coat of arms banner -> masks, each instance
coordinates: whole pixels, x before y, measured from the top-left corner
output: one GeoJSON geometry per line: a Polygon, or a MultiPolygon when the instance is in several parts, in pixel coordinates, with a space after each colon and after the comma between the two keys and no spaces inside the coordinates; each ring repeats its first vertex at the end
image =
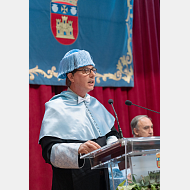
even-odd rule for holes
{"type": "Polygon", "coordinates": [[[134,87],[132,44],[132,35],[133,13],[133,0],[61,0],[30,0],[29,3],[29,84],[50,85],[65,85],[65,80],[57,79],[59,63],[64,55],[72,49],[83,49],[89,52],[97,68],[96,79],[96,86],[125,87],[134,87]]]}

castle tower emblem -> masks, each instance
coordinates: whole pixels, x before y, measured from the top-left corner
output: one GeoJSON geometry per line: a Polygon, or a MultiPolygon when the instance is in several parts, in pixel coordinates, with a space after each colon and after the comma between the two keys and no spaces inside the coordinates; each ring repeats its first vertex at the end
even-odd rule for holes
{"type": "Polygon", "coordinates": [[[69,21],[67,22],[68,17],[64,16],[62,16],[62,22],[61,19],[56,19],[56,37],[59,38],[71,39],[75,39],[73,35],[73,29],[72,25],[73,21],[69,21]]]}
{"type": "Polygon", "coordinates": [[[64,45],[69,45],[75,42],[78,36],[78,23],[77,4],[77,0],[52,0],[51,3],[51,29],[54,36],[56,40],[60,43],[64,45]]]}

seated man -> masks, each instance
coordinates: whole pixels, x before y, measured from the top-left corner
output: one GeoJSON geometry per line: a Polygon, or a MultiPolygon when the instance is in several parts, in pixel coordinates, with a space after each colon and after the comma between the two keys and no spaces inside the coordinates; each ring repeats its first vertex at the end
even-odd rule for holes
{"type": "Polygon", "coordinates": [[[131,122],[131,127],[132,133],[134,137],[149,137],[153,136],[153,125],[151,121],[151,117],[150,119],[147,115],[139,115],[135,117],[134,117],[131,122]]]}
{"type": "MultiPolygon", "coordinates": [[[[151,117],[150,119],[147,115],[139,115],[135,117],[132,120],[130,126],[131,124],[131,128],[133,136],[134,137],[149,137],[153,136],[153,125],[151,121],[151,117]]],[[[129,173],[127,177],[129,181],[130,179],[131,181],[131,173],[129,173]]]]}

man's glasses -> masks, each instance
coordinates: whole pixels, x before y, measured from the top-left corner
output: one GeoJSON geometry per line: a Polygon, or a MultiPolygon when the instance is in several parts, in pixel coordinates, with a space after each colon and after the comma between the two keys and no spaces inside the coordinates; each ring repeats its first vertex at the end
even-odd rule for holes
{"type": "Polygon", "coordinates": [[[95,72],[93,73],[96,74],[97,70],[96,68],[91,68],[93,69],[87,68],[83,68],[85,69],[79,69],[81,70],[77,69],[76,71],[84,71],[81,73],[89,75],[91,72],[91,71],[95,72]]]}

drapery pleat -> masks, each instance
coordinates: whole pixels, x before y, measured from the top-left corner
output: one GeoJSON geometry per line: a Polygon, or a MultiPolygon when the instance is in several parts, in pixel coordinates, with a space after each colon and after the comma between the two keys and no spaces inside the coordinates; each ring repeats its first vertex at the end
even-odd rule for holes
{"type": "MultiPolygon", "coordinates": [[[[134,0],[133,15],[134,16],[133,23],[133,36],[132,40],[133,52],[134,76],[134,87],[130,88],[122,87],[123,88],[109,87],[96,87],[89,94],[99,100],[108,110],[113,116],[114,114],[111,106],[107,101],[112,98],[114,102],[114,106],[118,116],[120,125],[122,129],[124,137],[132,137],[130,126],[130,123],[133,117],[140,114],[145,114],[152,118],[152,120],[154,127],[154,136],[160,136],[160,115],[135,106],[129,106],[125,105],[125,100],[130,100],[135,104],[160,112],[160,0],[134,0]]],[[[45,109],[45,103],[53,96],[68,88],[61,86],[29,85],[29,186],[30,190],[50,190],[51,188],[52,173],[50,165],[45,163],[42,157],[41,148],[38,144],[38,140],[41,124],[45,109]]],[[[118,127],[116,121],[115,123],[116,128],[118,127]]]]}

